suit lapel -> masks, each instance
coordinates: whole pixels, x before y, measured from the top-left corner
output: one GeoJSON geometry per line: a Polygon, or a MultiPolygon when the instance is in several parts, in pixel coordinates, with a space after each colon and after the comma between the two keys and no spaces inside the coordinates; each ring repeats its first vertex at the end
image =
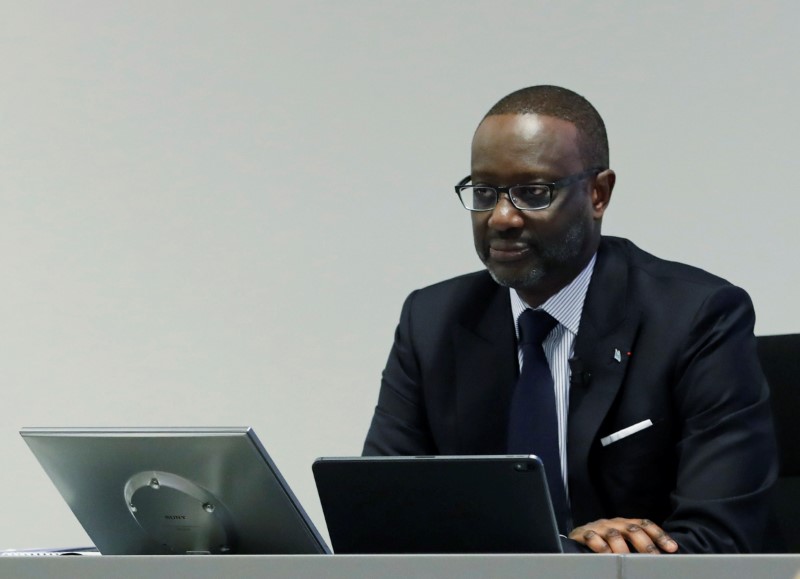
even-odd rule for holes
{"type": "Polygon", "coordinates": [[[595,492],[595,487],[590,480],[588,469],[589,454],[599,429],[619,391],[627,369],[628,354],[633,348],[639,322],[639,311],[627,309],[628,277],[627,264],[622,254],[604,243],[600,249],[585,303],[574,350],[576,361],[573,365],[573,371],[579,366],[584,376],[573,375],[571,382],[568,429],[568,467],[573,516],[576,523],[597,519],[601,503],[595,492]]]}
{"type": "Polygon", "coordinates": [[[508,289],[499,286],[491,280],[487,274],[488,285],[479,294],[479,299],[474,302],[476,307],[464,315],[460,324],[455,327],[453,341],[457,360],[455,382],[455,390],[459,451],[480,454],[497,454],[505,452],[508,405],[518,372],[515,335],[508,289]]]}

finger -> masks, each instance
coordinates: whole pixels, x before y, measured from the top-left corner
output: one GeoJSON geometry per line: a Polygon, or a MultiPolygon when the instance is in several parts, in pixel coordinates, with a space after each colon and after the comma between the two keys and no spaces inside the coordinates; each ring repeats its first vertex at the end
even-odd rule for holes
{"type": "Polygon", "coordinates": [[[582,543],[596,553],[612,553],[611,548],[603,537],[598,533],[590,529],[588,529],[579,535],[582,543]]]}
{"type": "Polygon", "coordinates": [[[617,528],[612,528],[604,534],[604,538],[613,553],[630,553],[630,550],[623,534],[617,528]]]}
{"type": "Polygon", "coordinates": [[[655,554],[661,553],[659,549],[644,529],[639,525],[635,523],[629,523],[625,530],[625,535],[627,540],[636,552],[642,553],[655,554]]]}
{"type": "Polygon", "coordinates": [[[676,552],[678,549],[678,544],[660,527],[647,519],[643,519],[640,524],[641,527],[662,551],[670,553],[676,552]]]}

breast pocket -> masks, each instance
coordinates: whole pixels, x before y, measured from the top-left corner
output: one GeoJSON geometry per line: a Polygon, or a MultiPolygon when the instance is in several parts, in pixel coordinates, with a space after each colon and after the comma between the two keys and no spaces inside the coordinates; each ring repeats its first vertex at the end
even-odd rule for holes
{"type": "Polygon", "coordinates": [[[636,468],[638,463],[655,462],[659,460],[659,456],[663,457],[665,452],[671,455],[670,448],[669,435],[666,422],[662,419],[649,419],[649,424],[641,422],[619,429],[615,429],[601,437],[599,455],[603,458],[603,462],[610,463],[622,468],[636,468]]]}
{"type": "MultiPolygon", "coordinates": [[[[659,520],[668,514],[670,492],[674,489],[677,468],[676,447],[668,421],[653,419],[653,425],[603,446],[599,442],[592,453],[591,466],[593,480],[608,512],[608,516],[645,517],[659,520]]],[[[612,427],[606,436],[619,430],[612,427]]]]}

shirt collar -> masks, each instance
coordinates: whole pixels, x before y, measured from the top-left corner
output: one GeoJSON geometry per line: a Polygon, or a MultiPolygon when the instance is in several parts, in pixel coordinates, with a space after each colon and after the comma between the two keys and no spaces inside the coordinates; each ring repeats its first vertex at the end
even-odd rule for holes
{"type": "MultiPolygon", "coordinates": [[[[549,314],[574,335],[577,335],[586,294],[596,260],[596,252],[587,265],[571,282],[545,301],[540,308],[549,314]]],[[[515,289],[510,288],[512,314],[515,321],[515,331],[519,339],[518,318],[529,307],[519,295],[515,289]]]]}

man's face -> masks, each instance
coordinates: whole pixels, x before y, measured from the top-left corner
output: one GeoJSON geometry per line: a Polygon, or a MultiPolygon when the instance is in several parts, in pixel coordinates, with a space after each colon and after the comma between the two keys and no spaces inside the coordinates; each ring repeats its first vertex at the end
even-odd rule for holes
{"type": "MultiPolygon", "coordinates": [[[[610,194],[599,201],[594,176],[555,191],[551,205],[545,209],[533,211],[519,211],[510,201],[506,194],[501,194],[496,207],[492,211],[472,213],[474,241],[478,255],[496,281],[502,285],[515,288],[530,305],[538,305],[567,284],[583,269],[596,250],[599,239],[601,218],[610,194]]],[[[472,143],[472,183],[477,184],[508,186],[553,181],[588,170],[580,155],[577,129],[571,122],[547,116],[506,114],[486,117],[477,130],[472,143]]]]}

